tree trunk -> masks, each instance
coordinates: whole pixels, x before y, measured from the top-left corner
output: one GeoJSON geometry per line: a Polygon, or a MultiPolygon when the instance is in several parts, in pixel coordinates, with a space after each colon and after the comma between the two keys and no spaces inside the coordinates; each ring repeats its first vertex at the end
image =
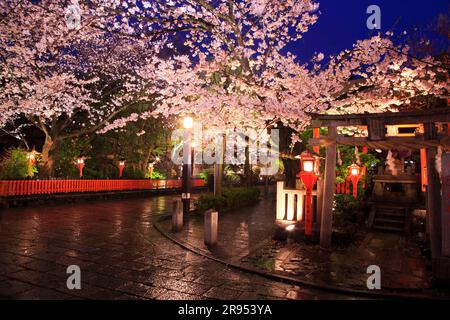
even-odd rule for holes
{"type": "Polygon", "coordinates": [[[283,159],[285,177],[286,187],[293,188],[297,187],[296,186],[296,175],[299,171],[299,167],[298,160],[297,161],[290,159],[283,159]]]}
{"type": "Polygon", "coordinates": [[[246,137],[245,156],[244,172],[245,178],[245,183],[246,187],[250,187],[253,185],[253,181],[252,172],[250,161],[249,142],[249,137],[246,137]]]}
{"type": "Polygon", "coordinates": [[[48,135],[45,137],[45,141],[43,146],[41,155],[42,157],[41,168],[40,173],[42,177],[47,178],[52,177],[54,174],[54,165],[55,159],[54,157],[56,153],[55,152],[59,144],[59,141],[53,139],[49,136],[48,135]]]}
{"type": "Polygon", "coordinates": [[[222,193],[222,186],[224,178],[224,168],[226,160],[226,136],[227,135],[223,134],[222,139],[222,153],[221,157],[222,159],[222,163],[220,163],[214,164],[214,195],[221,195],[222,193]]]}
{"type": "Polygon", "coordinates": [[[144,174],[144,176],[147,172],[147,170],[149,162],[151,155],[152,148],[148,148],[147,152],[141,165],[141,169],[144,174]]]}

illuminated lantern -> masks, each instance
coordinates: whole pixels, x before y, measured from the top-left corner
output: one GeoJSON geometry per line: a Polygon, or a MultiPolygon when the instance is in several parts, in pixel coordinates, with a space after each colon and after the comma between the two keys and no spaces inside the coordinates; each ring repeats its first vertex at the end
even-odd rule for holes
{"type": "Polygon", "coordinates": [[[77,159],[77,166],[79,170],[79,177],[82,178],[83,174],[84,163],[84,159],[80,157],[80,158],[77,159]]]}
{"type": "Polygon", "coordinates": [[[361,173],[361,168],[356,164],[352,164],[349,168],[350,178],[352,182],[353,188],[353,195],[356,200],[357,198],[357,188],[359,180],[361,176],[360,171],[361,173]]]}
{"type": "Polygon", "coordinates": [[[193,125],[193,118],[191,117],[185,117],[183,120],[183,127],[186,129],[192,129],[193,125]]]}
{"type": "Polygon", "coordinates": [[[305,218],[305,236],[311,236],[312,232],[312,221],[313,217],[312,206],[312,190],[314,186],[317,181],[317,177],[316,166],[317,162],[315,157],[310,155],[310,154],[307,150],[300,155],[301,170],[299,175],[306,189],[305,218]]]}
{"type": "Polygon", "coordinates": [[[148,166],[149,178],[152,179],[154,168],[154,163],[152,162],[153,163],[149,163],[148,166]]]}
{"type": "Polygon", "coordinates": [[[119,176],[121,179],[123,172],[123,170],[125,166],[125,162],[124,160],[120,161],[119,161],[118,167],[119,165],[119,176]]]}

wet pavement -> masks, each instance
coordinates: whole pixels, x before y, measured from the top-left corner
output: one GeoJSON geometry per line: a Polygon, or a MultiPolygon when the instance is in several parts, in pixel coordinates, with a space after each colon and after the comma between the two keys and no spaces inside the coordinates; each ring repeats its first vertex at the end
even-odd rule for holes
{"type": "MultiPolygon", "coordinates": [[[[159,196],[148,198],[100,201],[62,205],[5,209],[0,211],[0,299],[7,299],[348,299],[353,297],[273,281],[259,276],[235,270],[184,249],[164,237],[152,225],[171,205],[172,196],[159,196]],[[78,265],[81,270],[81,290],[68,290],[66,283],[68,276],[66,270],[69,265],[78,265]]],[[[230,256],[236,251],[238,257],[246,256],[261,243],[266,236],[261,230],[262,224],[270,223],[269,217],[252,216],[250,212],[250,218],[246,215],[237,215],[228,227],[223,229],[233,240],[229,247],[222,254],[230,256]]],[[[194,239],[197,232],[192,229],[194,239]]]]}
{"type": "Polygon", "coordinates": [[[418,246],[411,240],[400,234],[365,232],[361,231],[363,237],[348,247],[335,247],[331,250],[323,250],[317,245],[280,242],[272,240],[275,217],[275,201],[263,200],[257,205],[234,212],[219,214],[218,241],[217,246],[210,248],[203,243],[203,215],[195,215],[185,222],[184,231],[175,234],[171,233],[171,220],[165,220],[158,223],[162,230],[181,243],[199,252],[222,260],[226,262],[252,269],[288,277],[310,283],[354,290],[367,291],[368,267],[372,265],[379,266],[381,271],[381,292],[450,297],[449,293],[431,290],[431,277],[430,262],[422,255],[418,246]]]}

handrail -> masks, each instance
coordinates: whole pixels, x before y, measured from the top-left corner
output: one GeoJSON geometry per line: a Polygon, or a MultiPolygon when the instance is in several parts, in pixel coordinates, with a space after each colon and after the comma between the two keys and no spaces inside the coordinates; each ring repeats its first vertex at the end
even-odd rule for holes
{"type": "MultiPolygon", "coordinates": [[[[181,188],[181,179],[168,179],[164,180],[146,179],[133,180],[123,179],[97,179],[93,180],[85,179],[65,179],[63,180],[0,180],[0,197],[7,197],[33,195],[41,195],[90,192],[121,191],[162,189],[174,189],[181,188]]],[[[206,182],[202,179],[192,179],[192,187],[204,187],[206,182]]]]}

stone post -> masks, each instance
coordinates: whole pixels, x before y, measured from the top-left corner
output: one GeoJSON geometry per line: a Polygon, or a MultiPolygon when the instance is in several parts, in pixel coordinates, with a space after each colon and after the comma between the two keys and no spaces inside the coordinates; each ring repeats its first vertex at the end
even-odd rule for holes
{"type": "Polygon", "coordinates": [[[182,204],[180,200],[173,200],[172,217],[172,231],[175,232],[180,232],[183,228],[183,209],[182,204]]]}
{"type": "Polygon", "coordinates": [[[217,244],[218,232],[218,212],[211,209],[205,212],[204,223],[204,241],[207,246],[213,246],[217,244]]]}

